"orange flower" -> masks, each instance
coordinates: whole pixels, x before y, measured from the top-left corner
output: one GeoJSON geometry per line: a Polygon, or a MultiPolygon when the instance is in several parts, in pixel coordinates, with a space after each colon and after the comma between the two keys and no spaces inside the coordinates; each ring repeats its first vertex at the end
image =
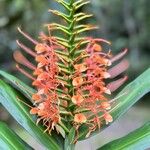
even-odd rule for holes
{"type": "Polygon", "coordinates": [[[47,64],[47,59],[42,55],[37,55],[36,57],[36,61],[39,62],[44,65],[47,64]]]}
{"type": "Polygon", "coordinates": [[[111,109],[111,106],[109,102],[102,102],[101,105],[102,108],[107,110],[111,109]]]}
{"type": "Polygon", "coordinates": [[[35,46],[35,51],[36,49],[37,54],[42,53],[46,51],[46,47],[42,44],[40,43],[35,46]]]}
{"type": "Polygon", "coordinates": [[[108,59],[102,57],[102,56],[96,54],[95,53],[92,57],[94,63],[99,63],[97,64],[109,66],[111,65],[111,61],[108,59]]]}
{"type": "Polygon", "coordinates": [[[30,110],[30,114],[37,114],[39,110],[37,110],[39,109],[35,107],[30,110]]]}
{"type": "Polygon", "coordinates": [[[40,101],[40,95],[38,95],[37,93],[32,95],[32,99],[37,102],[38,101],[40,101]]]}
{"type": "Polygon", "coordinates": [[[105,93],[110,95],[111,93],[111,91],[105,87],[103,89],[105,93]]]}
{"type": "Polygon", "coordinates": [[[98,44],[95,43],[93,46],[94,51],[98,52],[101,51],[102,51],[102,47],[98,44]]]}
{"type": "Polygon", "coordinates": [[[109,73],[107,72],[103,72],[103,77],[106,79],[111,77],[109,73]]]}
{"type": "Polygon", "coordinates": [[[86,122],[87,120],[86,116],[84,114],[80,113],[79,114],[75,114],[74,118],[74,122],[78,123],[82,123],[81,124],[86,122]]]}
{"type": "Polygon", "coordinates": [[[38,76],[39,75],[44,71],[42,69],[38,68],[37,67],[35,71],[34,69],[33,75],[38,76]]]}
{"type": "Polygon", "coordinates": [[[108,59],[104,59],[104,61],[107,66],[111,66],[112,64],[110,60],[108,59]]]}
{"type": "Polygon", "coordinates": [[[83,72],[87,70],[87,66],[86,68],[85,64],[78,64],[74,65],[74,67],[77,71],[78,72],[83,72]]]}
{"type": "Polygon", "coordinates": [[[82,103],[83,99],[84,100],[82,96],[79,94],[75,95],[74,95],[71,100],[73,100],[71,101],[75,104],[79,104],[82,103]]]}
{"type": "Polygon", "coordinates": [[[107,124],[113,121],[113,120],[112,116],[108,113],[106,113],[104,114],[104,118],[106,122],[106,124],[107,124]]]}
{"type": "Polygon", "coordinates": [[[72,82],[73,86],[78,86],[82,84],[83,82],[83,78],[81,77],[77,77],[75,78],[74,78],[72,82]]]}

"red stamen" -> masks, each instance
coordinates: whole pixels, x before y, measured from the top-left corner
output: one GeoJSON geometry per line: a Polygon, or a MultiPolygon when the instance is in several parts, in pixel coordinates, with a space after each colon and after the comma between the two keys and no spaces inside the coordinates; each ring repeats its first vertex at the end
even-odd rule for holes
{"type": "Polygon", "coordinates": [[[27,77],[32,80],[35,80],[35,78],[34,78],[28,73],[23,69],[18,66],[20,65],[16,65],[16,68],[23,74],[27,77]]]}
{"type": "Polygon", "coordinates": [[[20,33],[34,44],[36,44],[34,45],[38,44],[38,42],[30,37],[27,33],[23,32],[19,27],[17,28],[20,33]]]}
{"type": "Polygon", "coordinates": [[[36,53],[35,53],[30,49],[23,44],[21,43],[17,40],[16,41],[16,42],[18,45],[19,46],[26,52],[31,55],[31,56],[36,57],[36,53]]]}

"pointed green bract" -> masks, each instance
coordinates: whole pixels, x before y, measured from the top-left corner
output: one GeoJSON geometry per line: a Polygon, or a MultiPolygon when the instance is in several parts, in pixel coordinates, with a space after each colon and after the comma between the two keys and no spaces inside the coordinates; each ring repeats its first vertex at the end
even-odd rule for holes
{"type": "Polygon", "coordinates": [[[105,145],[98,149],[99,150],[117,150],[115,149],[120,150],[143,150],[149,148],[150,148],[150,122],[146,124],[142,127],[130,133],[124,137],[121,138],[113,141],[105,145]]]}
{"type": "Polygon", "coordinates": [[[0,102],[8,111],[16,120],[20,125],[24,128],[36,139],[47,148],[51,150],[61,150],[63,146],[60,144],[63,143],[63,140],[61,136],[55,133],[51,133],[53,134],[51,136],[46,133],[44,133],[44,128],[43,128],[39,125],[37,125],[32,116],[34,116],[29,113],[29,109],[27,106],[17,99],[17,98],[21,99],[21,96],[12,88],[4,82],[5,81],[0,80],[0,102]],[[54,136],[56,137],[53,137],[54,136]]]}
{"type": "Polygon", "coordinates": [[[2,122],[0,122],[0,149],[3,150],[20,150],[18,149],[23,150],[33,150],[33,148],[32,148],[25,142],[13,131],[4,123],[2,122]]]}
{"type": "MultiPolygon", "coordinates": [[[[110,112],[113,117],[114,121],[119,117],[129,110],[129,108],[130,108],[144,95],[150,91],[150,68],[149,68],[137,78],[126,86],[116,97],[116,99],[113,103],[112,110],[111,108],[110,112]]],[[[81,140],[85,139],[85,135],[86,136],[88,132],[88,128],[83,126],[80,128],[80,132],[79,139],[81,140]]],[[[94,132],[91,136],[96,134],[97,133],[98,133],[103,129],[104,129],[109,126],[105,125],[103,127],[102,125],[102,129],[96,132],[94,132]]]]}

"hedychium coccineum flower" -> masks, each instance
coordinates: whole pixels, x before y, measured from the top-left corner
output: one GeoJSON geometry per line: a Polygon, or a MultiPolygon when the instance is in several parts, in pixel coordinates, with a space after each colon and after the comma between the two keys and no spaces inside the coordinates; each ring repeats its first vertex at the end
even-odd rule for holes
{"type": "MultiPolygon", "coordinates": [[[[127,76],[122,77],[118,79],[112,80],[121,74],[127,69],[129,65],[128,61],[123,57],[127,54],[127,49],[123,50],[118,54],[113,56],[111,51],[106,51],[103,45],[110,45],[109,41],[103,39],[90,37],[85,37],[77,39],[77,44],[72,44],[74,38],[73,37],[66,46],[67,39],[61,39],[55,36],[49,35],[42,33],[39,35],[39,39],[38,41],[30,37],[27,33],[23,32],[19,27],[18,31],[34,45],[34,49],[33,50],[26,46],[18,40],[17,41],[18,46],[31,57],[34,59],[35,63],[31,63],[19,50],[14,53],[14,57],[17,63],[17,69],[21,72],[26,76],[32,80],[32,86],[36,89],[36,93],[32,95],[33,106],[31,106],[30,113],[37,116],[37,123],[41,121],[46,128],[49,133],[58,125],[62,126],[66,132],[68,126],[64,127],[65,123],[75,127],[77,131],[82,124],[86,125],[89,129],[88,135],[97,129],[101,128],[104,122],[107,124],[113,121],[113,118],[110,113],[111,108],[112,104],[112,100],[108,98],[108,95],[115,91],[127,80],[127,76]],[[30,73],[26,71],[26,67],[32,71],[30,73]],[[106,83],[108,79],[109,83],[106,83]]],[[[48,25],[48,31],[54,30],[58,28],[58,25],[50,24],[52,25],[48,25]]],[[[86,28],[92,29],[92,26],[86,26],[86,28]]]]}
{"type": "Polygon", "coordinates": [[[116,90],[127,80],[127,76],[126,76],[115,81],[111,81],[108,85],[105,80],[114,78],[124,72],[128,67],[128,60],[122,59],[127,52],[127,48],[114,57],[110,52],[106,53],[103,50],[102,45],[103,43],[110,44],[109,42],[102,39],[85,38],[87,41],[86,47],[81,51],[78,56],[69,63],[66,56],[61,55],[61,52],[65,52],[67,50],[63,46],[58,43],[57,39],[41,34],[40,37],[41,41],[39,42],[31,38],[30,36],[19,29],[19,32],[34,44],[35,48],[36,49],[32,50],[24,45],[24,44],[18,41],[17,42],[18,45],[36,61],[35,65],[28,61],[19,50],[14,53],[14,57],[17,63],[17,69],[33,81],[32,84],[38,92],[32,95],[32,99],[34,102],[34,106],[31,108],[30,113],[38,116],[38,121],[43,120],[43,122],[49,132],[54,129],[55,125],[60,123],[62,119],[65,120],[66,116],[70,115],[70,122],[72,125],[79,126],[79,125],[86,124],[91,132],[95,130],[101,126],[101,120],[105,120],[106,124],[113,121],[113,119],[110,113],[111,105],[111,101],[106,97],[116,90]],[[30,69],[34,73],[30,74],[24,69],[19,66],[22,65],[30,69]],[[69,73],[68,64],[71,63],[73,71],[71,75],[69,73]],[[111,67],[113,63],[120,60],[122,60],[116,65],[111,67]]]}

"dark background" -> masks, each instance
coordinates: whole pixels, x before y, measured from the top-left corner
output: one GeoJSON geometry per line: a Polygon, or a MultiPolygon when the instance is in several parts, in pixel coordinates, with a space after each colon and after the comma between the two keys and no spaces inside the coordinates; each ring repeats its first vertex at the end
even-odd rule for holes
{"type": "MultiPolygon", "coordinates": [[[[93,13],[94,17],[85,22],[96,24],[100,27],[97,31],[90,32],[90,34],[87,33],[87,35],[104,38],[112,42],[112,52],[115,54],[124,48],[128,48],[129,52],[127,57],[130,63],[130,67],[127,73],[129,77],[128,83],[133,80],[145,70],[150,67],[150,0],[91,0],[91,4],[87,6],[82,8],[85,12],[93,13]]],[[[15,63],[12,57],[13,52],[18,48],[15,41],[18,39],[29,45],[22,37],[17,31],[18,26],[22,28],[25,31],[31,34],[35,38],[37,39],[38,33],[44,29],[43,24],[52,22],[55,20],[58,22],[55,17],[48,12],[48,8],[53,8],[62,9],[52,0],[0,0],[0,69],[4,70],[15,75],[25,81],[23,82],[29,83],[28,79],[26,78],[16,71],[15,67],[15,63]]],[[[104,131],[101,136],[88,140],[86,144],[81,143],[79,146],[83,146],[88,145],[88,149],[93,149],[93,144],[96,147],[102,144],[126,133],[131,131],[150,119],[150,108],[150,96],[147,94],[144,98],[133,107],[127,114],[111,127],[108,131],[104,131]],[[105,136],[105,139],[101,138],[105,136]]],[[[0,106],[0,119],[6,121],[10,124],[14,124],[7,112],[0,106]]],[[[15,124],[16,128],[19,127],[15,124]]]]}

